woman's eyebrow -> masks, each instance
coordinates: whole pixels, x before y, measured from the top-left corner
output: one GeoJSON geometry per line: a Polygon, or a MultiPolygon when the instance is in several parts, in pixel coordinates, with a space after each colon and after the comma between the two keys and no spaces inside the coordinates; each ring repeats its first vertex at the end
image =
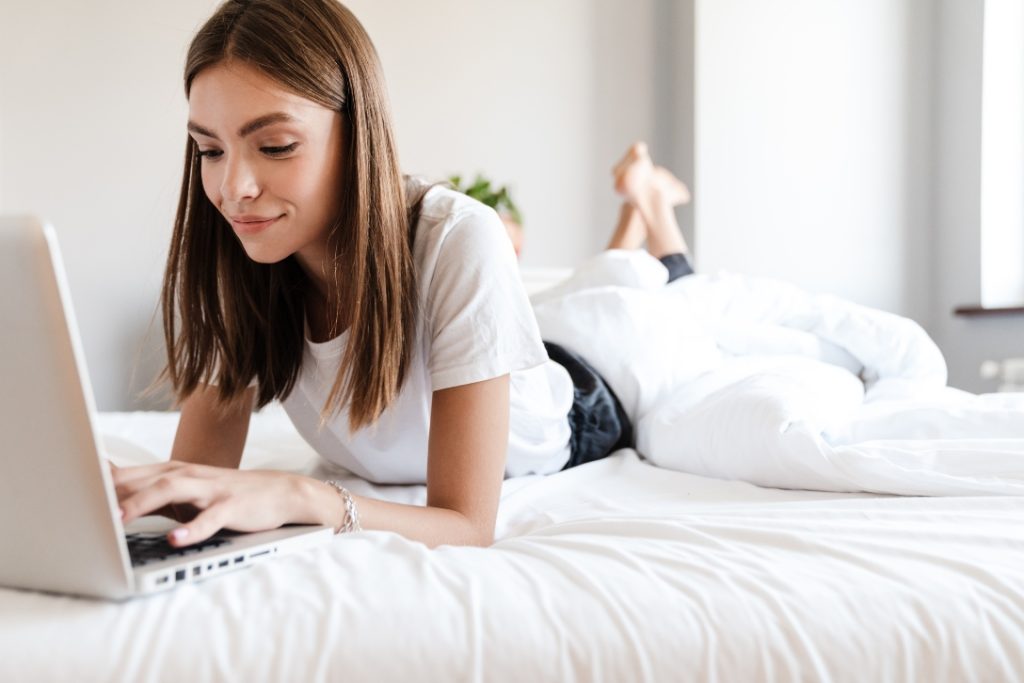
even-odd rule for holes
{"type": "MultiPolygon", "coordinates": [[[[244,137],[260,129],[276,123],[297,121],[296,117],[284,112],[274,112],[256,118],[243,125],[238,132],[238,137],[244,137]]],[[[192,132],[208,137],[219,140],[218,136],[210,130],[199,125],[190,120],[187,125],[187,129],[192,132]]]]}

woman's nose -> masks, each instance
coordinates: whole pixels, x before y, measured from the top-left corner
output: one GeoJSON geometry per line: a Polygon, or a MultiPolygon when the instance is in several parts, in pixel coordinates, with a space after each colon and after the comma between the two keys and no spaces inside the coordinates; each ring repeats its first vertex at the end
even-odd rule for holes
{"type": "Polygon", "coordinates": [[[254,168],[244,160],[237,157],[233,160],[227,160],[225,171],[222,181],[221,193],[223,198],[232,202],[236,202],[257,197],[260,191],[259,184],[254,168]]]}

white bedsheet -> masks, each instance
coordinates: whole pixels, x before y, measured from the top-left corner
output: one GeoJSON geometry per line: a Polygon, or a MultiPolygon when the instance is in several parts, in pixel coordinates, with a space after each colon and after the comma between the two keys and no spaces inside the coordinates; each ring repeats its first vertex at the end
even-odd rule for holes
{"type": "MultiPolygon", "coordinates": [[[[0,681],[220,681],[688,680],[713,681],[872,680],[969,681],[1020,680],[1024,665],[1024,499],[1015,497],[906,498],[774,490],[654,468],[625,450],[611,458],[552,476],[506,481],[499,517],[499,540],[489,549],[445,547],[432,551],[391,533],[366,532],[338,538],[326,546],[162,595],[119,604],[0,589],[0,681]]],[[[168,454],[176,419],[174,414],[105,414],[100,421],[111,457],[120,462],[144,462],[168,454]]],[[[256,415],[243,465],[327,474],[277,410],[256,415]]],[[[376,487],[350,480],[356,490],[398,500],[423,501],[422,487],[376,487]]]]}

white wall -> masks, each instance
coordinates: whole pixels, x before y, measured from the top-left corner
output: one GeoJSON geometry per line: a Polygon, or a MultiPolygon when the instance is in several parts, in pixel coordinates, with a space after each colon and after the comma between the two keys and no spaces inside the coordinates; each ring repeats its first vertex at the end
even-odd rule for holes
{"type": "MultiPolygon", "coordinates": [[[[155,308],[180,178],[187,109],[181,89],[182,58],[192,34],[216,4],[212,1],[61,0],[47,3],[3,2],[0,13],[5,39],[0,46],[0,212],[32,211],[53,222],[60,236],[91,375],[101,410],[145,406],[136,395],[163,361],[158,344],[142,342],[155,308]]],[[[474,0],[390,1],[354,0],[349,4],[376,42],[388,78],[404,169],[437,177],[480,170],[512,186],[526,216],[526,265],[572,265],[602,245],[616,215],[616,201],[610,189],[610,167],[632,139],[652,137],[654,124],[652,19],[651,0],[625,4],[614,0],[520,0],[510,3],[474,0]]]]}
{"type": "Polygon", "coordinates": [[[142,368],[134,386],[145,386],[159,360],[142,343],[155,309],[163,262],[181,175],[186,111],[180,76],[186,42],[212,4],[211,0],[184,2],[5,2],[0,10],[5,39],[0,44],[0,134],[4,142],[0,164],[1,212],[35,212],[54,224],[59,234],[93,385],[102,409],[128,406],[133,367],[142,368]]]}
{"type": "Polygon", "coordinates": [[[699,266],[703,271],[722,269],[785,278],[811,290],[838,294],[859,302],[922,319],[927,315],[927,246],[929,167],[928,135],[930,10],[926,0],[776,0],[698,0],[696,12],[696,171],[695,203],[699,266]]]}
{"type": "MultiPolygon", "coordinates": [[[[702,269],[724,268],[791,279],[804,286],[910,315],[925,324],[948,356],[953,384],[974,390],[993,388],[976,377],[980,360],[1021,354],[1024,318],[961,319],[951,316],[953,306],[979,301],[980,0],[644,0],[635,4],[611,0],[434,0],[350,0],[374,38],[387,73],[405,169],[434,176],[481,170],[514,187],[527,217],[527,265],[572,265],[602,245],[617,209],[607,170],[631,139],[651,139],[655,153],[695,189],[695,206],[679,210],[684,229],[697,229],[696,256],[702,269]]],[[[193,32],[217,3],[213,0],[60,2],[4,2],[0,13],[0,212],[33,211],[50,218],[60,233],[94,386],[102,409],[144,406],[136,395],[162,361],[158,346],[142,344],[155,304],[179,182],[186,108],[179,81],[184,52],[193,32]]]]}

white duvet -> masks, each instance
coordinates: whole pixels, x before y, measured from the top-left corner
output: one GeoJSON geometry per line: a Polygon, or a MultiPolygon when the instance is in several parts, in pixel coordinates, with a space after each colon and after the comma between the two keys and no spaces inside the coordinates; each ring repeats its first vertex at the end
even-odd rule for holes
{"type": "Polygon", "coordinates": [[[1024,490],[1024,394],[979,396],[946,387],[946,367],[941,352],[923,330],[911,320],[828,296],[814,295],[775,281],[729,274],[688,276],[665,286],[665,268],[642,252],[606,252],[583,267],[567,282],[533,298],[543,337],[579,351],[608,380],[637,426],[637,449],[655,464],[684,472],[781,488],[924,495],[1023,494],[1024,490]]]}

